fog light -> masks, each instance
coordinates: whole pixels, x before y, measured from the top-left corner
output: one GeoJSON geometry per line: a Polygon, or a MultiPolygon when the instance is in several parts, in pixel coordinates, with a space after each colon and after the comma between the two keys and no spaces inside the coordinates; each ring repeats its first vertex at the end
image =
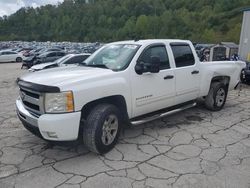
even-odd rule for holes
{"type": "Polygon", "coordinates": [[[57,134],[54,132],[47,132],[48,137],[53,138],[58,138],[57,134]]]}

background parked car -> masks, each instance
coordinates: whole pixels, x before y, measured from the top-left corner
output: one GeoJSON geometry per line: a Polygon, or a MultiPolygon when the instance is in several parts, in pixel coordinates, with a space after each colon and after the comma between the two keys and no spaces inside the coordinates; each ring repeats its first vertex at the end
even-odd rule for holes
{"type": "Polygon", "coordinates": [[[90,56],[92,54],[85,53],[83,54],[69,54],[53,62],[48,63],[44,63],[32,66],[32,67],[28,70],[32,72],[36,71],[39,71],[45,69],[57,67],[72,65],[77,64],[82,62],[90,56]]]}
{"type": "Polygon", "coordinates": [[[43,48],[38,48],[31,50],[27,55],[26,53],[26,57],[34,56],[38,54],[42,49],[43,51],[43,48]]]}
{"type": "Polygon", "coordinates": [[[34,65],[37,64],[45,63],[48,62],[52,62],[66,55],[66,53],[62,51],[54,51],[50,52],[47,52],[40,55],[36,57],[36,59],[34,61],[34,65]]]}
{"type": "MultiPolygon", "coordinates": [[[[25,67],[30,68],[34,65],[37,64],[44,63],[41,61],[39,61],[40,56],[43,56],[41,55],[46,53],[53,52],[64,52],[61,49],[57,48],[37,48],[29,52],[23,60],[23,64],[21,68],[25,67]]],[[[61,55],[59,58],[62,57],[61,55]]],[[[53,61],[52,59],[51,61],[53,61]]]]}
{"type": "Polygon", "coordinates": [[[36,55],[40,55],[47,52],[52,52],[56,51],[54,52],[58,51],[62,51],[62,49],[58,48],[46,48],[42,49],[36,53],[34,54],[36,55]]]}
{"type": "Polygon", "coordinates": [[[36,60],[36,56],[34,55],[32,56],[26,57],[23,59],[23,63],[21,69],[24,67],[30,68],[31,67],[34,65],[34,61],[36,60]]]}
{"type": "Polygon", "coordinates": [[[242,69],[241,76],[241,81],[244,83],[250,84],[250,62],[246,62],[246,67],[243,71],[242,69]]]}
{"type": "Polygon", "coordinates": [[[22,54],[12,51],[1,51],[0,54],[0,62],[22,62],[23,58],[22,54]]]}

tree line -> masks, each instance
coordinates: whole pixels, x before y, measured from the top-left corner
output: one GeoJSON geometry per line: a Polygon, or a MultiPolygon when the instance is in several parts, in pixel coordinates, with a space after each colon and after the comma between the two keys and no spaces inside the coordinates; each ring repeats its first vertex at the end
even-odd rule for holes
{"type": "Polygon", "coordinates": [[[239,41],[242,19],[242,9],[246,7],[250,7],[250,0],[90,0],[87,4],[85,0],[64,0],[64,2],[57,5],[48,5],[36,8],[22,8],[12,15],[0,17],[0,40],[4,41],[9,40],[42,41],[67,41],[94,42],[98,41],[105,42],[132,39],[161,38],[169,38],[188,39],[197,42],[214,43],[222,41],[232,41],[238,43],[239,41]]]}

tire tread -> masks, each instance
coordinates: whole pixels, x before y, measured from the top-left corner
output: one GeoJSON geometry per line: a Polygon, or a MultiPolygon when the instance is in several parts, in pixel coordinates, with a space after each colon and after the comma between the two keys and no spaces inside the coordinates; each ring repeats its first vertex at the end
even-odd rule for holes
{"type": "Polygon", "coordinates": [[[96,140],[95,135],[96,137],[96,131],[99,125],[99,121],[102,117],[105,111],[106,111],[111,108],[117,110],[118,110],[114,105],[108,104],[99,104],[92,109],[87,118],[86,123],[83,127],[83,141],[86,147],[91,151],[96,153],[100,153],[96,146],[96,140]]]}
{"type": "MultiPolygon", "coordinates": [[[[219,82],[213,82],[210,87],[210,89],[208,95],[206,97],[205,101],[205,105],[208,110],[214,111],[218,111],[222,109],[226,101],[226,99],[225,97],[225,101],[223,105],[219,108],[215,106],[215,100],[214,102],[215,98],[214,100],[215,96],[215,91],[216,91],[221,87],[225,87],[224,84],[223,84],[219,82]]],[[[225,88],[226,92],[226,96],[227,98],[227,91],[225,88]]]]}

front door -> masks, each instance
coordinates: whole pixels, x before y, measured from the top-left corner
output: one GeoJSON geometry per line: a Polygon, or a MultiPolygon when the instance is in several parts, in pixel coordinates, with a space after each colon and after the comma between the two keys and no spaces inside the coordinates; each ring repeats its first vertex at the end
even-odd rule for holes
{"type": "Polygon", "coordinates": [[[174,70],[170,66],[169,60],[169,56],[167,52],[165,44],[157,44],[146,47],[136,62],[146,66],[150,65],[152,57],[156,57],[160,59],[160,73],[154,73],[146,72],[140,75],[133,71],[131,78],[132,91],[133,113],[133,117],[135,117],[158,110],[174,105],[175,101],[175,79],[174,70]]]}

